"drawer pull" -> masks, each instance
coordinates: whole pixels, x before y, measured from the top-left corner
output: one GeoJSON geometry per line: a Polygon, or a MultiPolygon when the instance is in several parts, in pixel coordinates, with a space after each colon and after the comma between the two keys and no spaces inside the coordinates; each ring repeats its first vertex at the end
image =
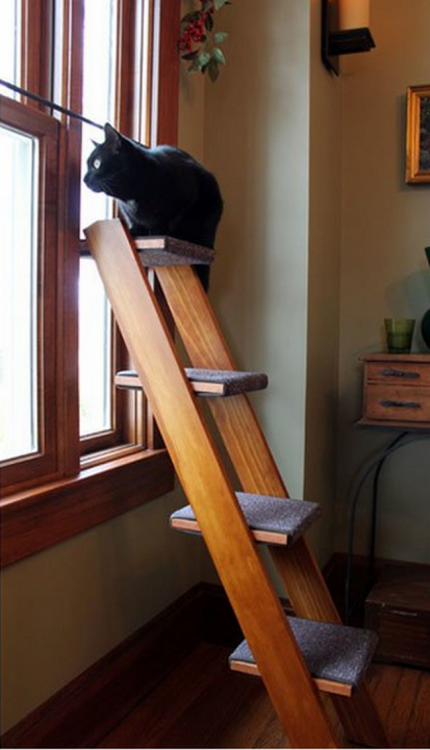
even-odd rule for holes
{"type": "Polygon", "coordinates": [[[393,609],[389,609],[390,614],[397,615],[405,617],[415,618],[419,616],[419,613],[415,612],[406,611],[393,609]]]}
{"type": "Polygon", "coordinates": [[[407,401],[385,400],[380,401],[380,405],[386,408],[401,408],[418,409],[422,408],[420,402],[411,401],[407,401]]]}
{"type": "Polygon", "coordinates": [[[380,374],[386,377],[395,377],[411,379],[416,379],[421,377],[420,373],[416,372],[403,371],[390,368],[391,369],[385,369],[380,371],[380,374]]]}

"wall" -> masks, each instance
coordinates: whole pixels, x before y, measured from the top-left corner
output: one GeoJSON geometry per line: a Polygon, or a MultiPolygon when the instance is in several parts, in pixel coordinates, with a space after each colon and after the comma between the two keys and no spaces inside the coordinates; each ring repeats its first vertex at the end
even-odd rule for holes
{"type": "MultiPolygon", "coordinates": [[[[343,62],[343,181],[342,204],[342,269],[340,354],[339,491],[337,548],[345,548],[348,493],[351,478],[373,449],[386,444],[394,437],[393,433],[354,429],[353,423],[361,414],[361,366],[357,360],[363,352],[384,350],[382,327],[384,317],[416,317],[418,322],[430,304],[430,273],[422,249],[430,243],[430,186],[407,186],[404,181],[405,93],[408,85],[430,83],[429,51],[430,47],[430,0],[371,0],[371,25],[377,46],[370,54],[352,56],[343,62]]],[[[377,554],[381,556],[430,563],[430,441],[403,449],[388,461],[381,478],[377,554]]],[[[368,526],[370,488],[366,487],[362,500],[362,511],[359,515],[356,550],[364,552],[368,526]]],[[[418,333],[414,341],[414,350],[424,349],[418,333]]]]}
{"type": "Polygon", "coordinates": [[[305,497],[319,502],[323,510],[322,518],[312,530],[310,536],[321,563],[325,563],[333,552],[335,487],[336,483],[338,359],[339,335],[341,208],[342,105],[340,80],[331,75],[321,63],[320,47],[321,29],[321,0],[311,0],[310,90],[309,193],[309,252],[307,350],[305,485],[305,497]]]}
{"type": "Polygon", "coordinates": [[[172,493],[3,570],[1,590],[2,602],[2,732],[6,730],[198,582],[201,578],[198,541],[173,533],[169,528],[168,517],[178,505],[176,493],[172,493]]]}
{"type": "Polygon", "coordinates": [[[225,45],[228,63],[215,85],[206,83],[205,161],[218,177],[225,200],[225,211],[217,241],[217,259],[212,272],[211,295],[238,365],[243,368],[267,371],[270,390],[253,398],[270,444],[292,495],[302,496],[304,476],[304,429],[306,354],[308,209],[309,51],[309,3],[291,0],[263,3],[258,0],[247,0],[246,7],[239,1],[225,8],[219,18],[219,27],[231,34],[225,45]]]}

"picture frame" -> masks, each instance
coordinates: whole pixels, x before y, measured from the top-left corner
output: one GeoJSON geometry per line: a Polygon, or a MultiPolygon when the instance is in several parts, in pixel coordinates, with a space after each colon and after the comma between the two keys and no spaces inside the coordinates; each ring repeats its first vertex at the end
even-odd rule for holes
{"type": "Polygon", "coordinates": [[[407,90],[407,114],[406,137],[406,183],[411,184],[430,184],[430,83],[429,85],[411,86],[407,90]]]}

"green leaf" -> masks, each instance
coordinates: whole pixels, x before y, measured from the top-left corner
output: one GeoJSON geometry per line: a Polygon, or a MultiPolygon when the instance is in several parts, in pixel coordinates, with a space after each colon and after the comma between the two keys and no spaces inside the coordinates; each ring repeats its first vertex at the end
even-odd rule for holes
{"type": "Polygon", "coordinates": [[[215,46],[212,50],[212,57],[216,62],[224,65],[226,64],[226,60],[225,56],[223,52],[220,48],[216,47],[215,46]]]}
{"type": "Polygon", "coordinates": [[[224,39],[228,37],[228,33],[226,32],[218,32],[214,34],[213,38],[216,43],[220,43],[224,41],[224,39]]]}
{"type": "Polygon", "coordinates": [[[225,5],[226,1],[227,0],[214,0],[214,5],[216,10],[218,11],[225,5]]]}
{"type": "Polygon", "coordinates": [[[212,82],[216,81],[219,75],[219,69],[218,64],[214,58],[211,58],[211,59],[207,67],[208,73],[209,76],[212,82]]]}
{"type": "Polygon", "coordinates": [[[204,51],[199,54],[197,61],[199,69],[201,69],[209,63],[211,59],[211,55],[208,52],[204,51]]]}
{"type": "Polygon", "coordinates": [[[188,13],[184,16],[183,16],[181,20],[181,24],[186,25],[196,20],[200,17],[200,15],[199,11],[194,11],[189,13],[188,13]]]}

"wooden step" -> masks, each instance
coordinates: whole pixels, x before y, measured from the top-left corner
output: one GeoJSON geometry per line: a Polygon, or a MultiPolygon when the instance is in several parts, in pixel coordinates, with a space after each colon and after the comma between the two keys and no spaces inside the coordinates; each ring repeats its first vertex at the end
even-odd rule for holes
{"type": "MultiPolygon", "coordinates": [[[[291,545],[303,534],[319,516],[321,512],[319,505],[313,502],[268,496],[237,492],[236,496],[244,514],[247,523],[256,541],[272,545],[291,545]]],[[[191,506],[188,505],[171,514],[170,521],[172,528],[182,531],[200,534],[200,529],[191,506]]]]}
{"type": "MultiPolygon", "coordinates": [[[[243,371],[185,368],[185,372],[195,393],[202,396],[217,396],[226,397],[265,389],[268,384],[268,377],[263,373],[256,373],[243,371]]],[[[142,385],[136,372],[132,371],[121,371],[116,374],[115,383],[117,387],[129,389],[141,389],[142,385]]]]}
{"type": "MultiPolygon", "coordinates": [[[[358,689],[375,652],[378,638],[375,632],[341,625],[289,617],[287,618],[309,671],[321,691],[349,697],[358,689]]],[[[245,639],[230,656],[229,661],[232,670],[258,676],[259,670],[245,639]]]]}
{"type": "Polygon", "coordinates": [[[213,262],[216,252],[212,249],[167,236],[155,236],[153,237],[142,237],[134,238],[135,245],[139,252],[139,257],[141,262],[145,267],[149,267],[179,265],[208,265],[213,262]]]}

